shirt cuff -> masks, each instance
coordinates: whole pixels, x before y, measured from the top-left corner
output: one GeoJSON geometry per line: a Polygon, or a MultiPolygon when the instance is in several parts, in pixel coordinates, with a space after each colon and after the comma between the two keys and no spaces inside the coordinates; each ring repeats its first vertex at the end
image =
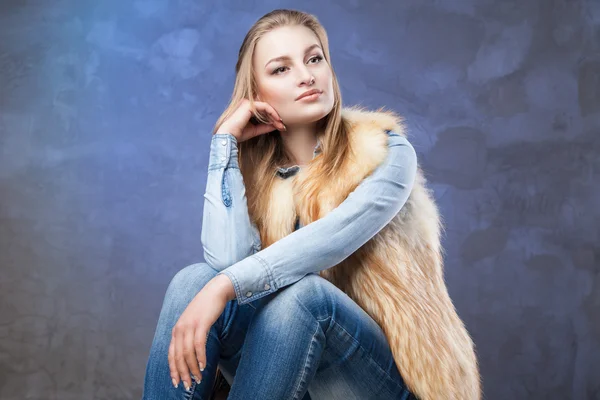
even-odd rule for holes
{"type": "Polygon", "coordinates": [[[238,156],[237,139],[231,133],[221,133],[219,134],[213,134],[211,141],[211,145],[209,160],[209,170],[230,167],[238,167],[238,156]]]}
{"type": "Polygon", "coordinates": [[[255,255],[251,255],[216,274],[218,275],[223,274],[229,277],[233,284],[235,291],[238,304],[242,305],[253,301],[277,291],[274,279],[270,269],[264,260],[255,255]]]}

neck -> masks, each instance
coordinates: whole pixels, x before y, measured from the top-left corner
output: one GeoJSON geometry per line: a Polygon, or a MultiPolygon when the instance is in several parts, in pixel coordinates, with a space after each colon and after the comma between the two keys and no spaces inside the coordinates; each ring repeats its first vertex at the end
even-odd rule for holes
{"type": "Polygon", "coordinates": [[[287,153],[292,159],[292,164],[303,166],[309,163],[313,157],[313,151],[317,144],[317,137],[316,124],[309,124],[311,125],[293,126],[286,126],[287,131],[280,131],[284,147],[287,153]]]}

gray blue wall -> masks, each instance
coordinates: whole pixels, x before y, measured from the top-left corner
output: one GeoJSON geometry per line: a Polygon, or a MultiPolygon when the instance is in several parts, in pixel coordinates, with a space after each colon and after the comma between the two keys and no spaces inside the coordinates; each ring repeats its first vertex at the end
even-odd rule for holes
{"type": "Polygon", "coordinates": [[[333,65],[341,82],[345,105],[386,106],[405,115],[422,166],[429,177],[445,221],[446,277],[450,294],[476,342],[487,399],[600,399],[600,1],[503,0],[282,2],[162,0],[132,1],[1,1],[0,8],[0,399],[129,399],[140,398],[145,365],[165,290],[172,276],[184,266],[202,260],[200,229],[211,128],[231,95],[236,55],[244,33],[257,18],[274,8],[300,8],[316,14],[329,31],[333,65]]]}

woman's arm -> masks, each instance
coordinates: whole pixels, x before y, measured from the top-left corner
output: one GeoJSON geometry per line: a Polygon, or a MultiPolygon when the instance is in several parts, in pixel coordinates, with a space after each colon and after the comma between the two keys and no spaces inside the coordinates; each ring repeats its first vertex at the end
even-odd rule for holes
{"type": "Polygon", "coordinates": [[[201,235],[205,261],[212,267],[218,270],[222,270],[249,256],[259,250],[261,246],[258,230],[249,217],[242,174],[239,170],[237,140],[232,134],[219,133],[213,135],[211,140],[207,181],[204,199],[203,217],[201,235]]]}
{"type": "Polygon", "coordinates": [[[417,169],[417,158],[415,150],[408,140],[394,132],[390,132],[388,139],[389,152],[386,159],[370,176],[366,177],[342,203],[324,217],[297,230],[266,248],[242,260],[219,272],[228,276],[234,285],[237,300],[240,305],[253,301],[293,283],[310,273],[324,270],[338,264],[367,242],[394,218],[407,201],[415,180],[417,169]]]}

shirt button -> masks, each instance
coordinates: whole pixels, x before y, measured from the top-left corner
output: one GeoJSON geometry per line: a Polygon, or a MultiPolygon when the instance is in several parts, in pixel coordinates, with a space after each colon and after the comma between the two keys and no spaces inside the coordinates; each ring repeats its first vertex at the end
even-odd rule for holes
{"type": "Polygon", "coordinates": [[[226,161],[226,157],[221,157],[221,161],[226,161]]]}
{"type": "Polygon", "coordinates": [[[271,289],[270,288],[270,286],[268,283],[264,285],[264,289],[267,290],[271,289]]]}
{"type": "Polygon", "coordinates": [[[250,291],[246,293],[246,297],[251,297],[252,296],[252,292],[250,291]]]}
{"type": "Polygon", "coordinates": [[[222,140],[221,143],[221,145],[225,146],[227,143],[227,141],[226,140],[222,140]]]}

